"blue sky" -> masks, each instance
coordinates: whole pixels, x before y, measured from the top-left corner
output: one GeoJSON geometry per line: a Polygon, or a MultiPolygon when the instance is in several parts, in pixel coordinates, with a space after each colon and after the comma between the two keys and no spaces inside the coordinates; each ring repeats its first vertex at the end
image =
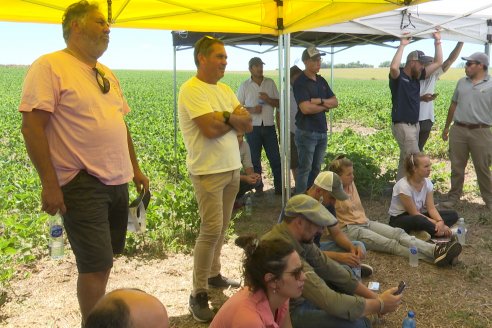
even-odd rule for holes
{"type": "MultiPolygon", "coordinates": [[[[173,66],[172,40],[170,31],[127,29],[115,28],[111,30],[111,40],[108,50],[99,60],[113,69],[148,69],[171,70],[173,66]]],[[[60,25],[0,22],[0,65],[11,64],[18,64],[29,65],[38,57],[43,54],[65,48],[60,25]]],[[[335,55],[334,63],[345,63],[358,61],[376,66],[386,60],[391,60],[396,50],[391,48],[375,46],[357,46],[339,53],[335,55]]],[[[248,51],[228,47],[228,70],[235,71],[246,71],[249,58],[258,55],[248,51]]],[[[192,50],[178,51],[177,70],[195,70],[192,50]]],[[[432,56],[434,51],[432,40],[423,40],[409,45],[405,50],[405,55],[410,51],[418,49],[432,56]]],[[[265,70],[278,68],[278,55],[275,51],[259,55],[266,64],[265,70]]],[[[303,49],[294,47],[291,51],[291,65],[295,63],[304,68],[300,59],[303,49]]],[[[484,51],[483,46],[474,44],[465,44],[462,55],[468,55],[477,51],[484,51]]],[[[443,41],[444,59],[454,47],[456,42],[448,41],[443,41]]],[[[268,46],[254,48],[263,52],[268,46]]],[[[330,56],[325,56],[325,60],[330,60],[330,56]]],[[[397,46],[398,41],[392,45],[397,46]]],[[[459,59],[455,64],[460,63],[459,59]]]]}

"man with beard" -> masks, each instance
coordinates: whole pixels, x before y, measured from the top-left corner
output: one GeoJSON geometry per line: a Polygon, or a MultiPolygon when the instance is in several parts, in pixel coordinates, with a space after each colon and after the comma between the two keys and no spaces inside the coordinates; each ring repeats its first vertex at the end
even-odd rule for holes
{"type": "Polygon", "coordinates": [[[293,245],[296,252],[300,255],[306,275],[302,296],[291,300],[290,305],[291,318],[293,327],[314,328],[348,328],[371,327],[366,315],[384,314],[395,311],[401,302],[402,295],[393,295],[397,289],[396,287],[391,288],[379,295],[368,289],[365,285],[358,281],[350,271],[328,257],[313,243],[314,237],[326,227],[332,225],[338,221],[319,201],[310,196],[301,194],[292,197],[287,203],[285,208],[283,222],[276,225],[261,238],[265,240],[282,239],[293,245]]]}
{"type": "Polygon", "coordinates": [[[69,6],[63,16],[63,34],[67,47],[63,50],[42,56],[32,64],[25,79],[19,110],[22,114],[22,131],[29,156],[39,174],[42,186],[42,210],[51,215],[59,213],[63,216],[64,224],[71,246],[76,258],[78,272],[77,293],[83,324],[94,305],[104,295],[113,261],[113,254],[121,253],[124,249],[128,214],[128,182],[133,179],[138,191],[149,189],[149,180],[140,170],[129,131],[123,117],[131,110],[124,98],[118,81],[109,68],[99,63],[98,59],[107,49],[110,31],[108,22],[96,4],[80,1],[69,6]]]}
{"type": "Polygon", "coordinates": [[[419,132],[420,92],[420,81],[431,75],[435,71],[442,65],[442,51],[439,31],[432,34],[435,41],[435,57],[426,56],[422,51],[416,50],[409,53],[404,68],[400,67],[402,57],[404,49],[410,42],[412,38],[401,38],[400,45],[390,65],[389,84],[392,96],[392,133],[396,140],[400,149],[400,154],[396,182],[404,176],[404,159],[408,154],[419,152],[418,140],[419,132]],[[423,66],[427,63],[431,63],[427,66],[423,66]]]}
{"type": "MultiPolygon", "coordinates": [[[[246,138],[251,151],[251,156],[254,172],[260,175],[260,182],[254,189],[261,194],[264,186],[261,177],[262,172],[261,157],[261,151],[263,146],[270,164],[274,180],[275,194],[282,194],[281,164],[277,136],[275,128],[274,112],[279,106],[279,94],[276,86],[274,82],[271,78],[264,77],[263,72],[263,61],[258,57],[252,57],[249,62],[249,70],[251,74],[251,78],[243,82],[240,86],[237,93],[238,100],[245,106],[250,113],[253,121],[253,131],[246,134],[246,138]]],[[[279,112],[277,109],[276,114],[277,123],[279,121],[279,112]]]]}
{"type": "Polygon", "coordinates": [[[484,53],[478,52],[461,59],[466,60],[465,69],[466,77],[459,80],[453,94],[442,136],[443,140],[447,141],[449,136],[449,153],[451,165],[451,188],[448,194],[448,200],[440,204],[444,207],[452,208],[460,198],[463,190],[465,170],[470,154],[474,165],[481,195],[485,203],[486,211],[489,216],[492,211],[492,180],[490,168],[492,161],[492,134],[491,130],[492,122],[492,81],[488,73],[489,57],[484,53]],[[449,128],[452,121],[453,125],[449,128]]]}

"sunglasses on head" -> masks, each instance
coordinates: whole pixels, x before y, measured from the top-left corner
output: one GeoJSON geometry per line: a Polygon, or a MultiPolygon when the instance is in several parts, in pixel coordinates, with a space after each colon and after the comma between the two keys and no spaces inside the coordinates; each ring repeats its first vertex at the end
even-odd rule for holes
{"type": "Polygon", "coordinates": [[[109,81],[105,76],[104,72],[99,70],[98,68],[94,67],[93,70],[95,72],[96,80],[103,94],[105,94],[109,92],[110,90],[110,83],[109,81]]]}
{"type": "Polygon", "coordinates": [[[296,280],[300,280],[302,274],[304,269],[303,265],[302,265],[296,269],[292,271],[287,272],[283,272],[292,275],[296,280]]]}
{"type": "Polygon", "coordinates": [[[210,45],[210,44],[216,41],[218,41],[220,40],[211,36],[205,35],[199,40],[195,47],[196,49],[201,50],[201,49],[203,46],[206,50],[210,45]]]}
{"type": "Polygon", "coordinates": [[[481,64],[479,62],[475,61],[468,61],[464,64],[468,67],[474,65],[476,65],[481,64]]]}

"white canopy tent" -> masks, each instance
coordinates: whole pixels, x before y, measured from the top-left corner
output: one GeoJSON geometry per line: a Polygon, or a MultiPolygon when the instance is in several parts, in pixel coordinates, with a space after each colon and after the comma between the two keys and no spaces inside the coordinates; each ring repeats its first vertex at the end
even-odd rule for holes
{"type": "MultiPolygon", "coordinates": [[[[396,9],[392,11],[360,18],[337,24],[315,28],[309,31],[323,32],[331,34],[338,39],[349,38],[362,39],[375,44],[382,44],[377,41],[373,42],[363,35],[378,36],[391,36],[397,39],[404,35],[411,36],[416,39],[427,38],[432,38],[432,32],[437,28],[441,29],[441,39],[488,45],[492,40],[492,0],[470,0],[466,1],[448,0],[430,2],[410,7],[396,9]]],[[[333,45],[333,41],[328,41],[329,45],[333,45]]]]}

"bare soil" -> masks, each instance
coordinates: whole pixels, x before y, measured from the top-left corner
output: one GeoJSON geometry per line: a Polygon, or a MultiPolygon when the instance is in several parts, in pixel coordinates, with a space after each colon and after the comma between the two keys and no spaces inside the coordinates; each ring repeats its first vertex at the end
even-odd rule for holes
{"type": "MultiPolygon", "coordinates": [[[[492,218],[479,198],[469,197],[459,204],[457,210],[465,218],[468,228],[467,243],[460,258],[460,262],[456,267],[440,268],[421,262],[417,268],[410,268],[406,258],[371,252],[365,261],[376,269],[373,276],[362,282],[379,281],[383,290],[397,285],[400,280],[406,281],[408,286],[404,294],[404,301],[397,312],[385,316],[375,327],[400,327],[407,310],[415,310],[418,327],[492,327],[492,237],[490,233],[492,226],[492,218]]],[[[7,293],[7,301],[0,309],[0,326],[11,327],[80,327],[80,318],[76,296],[76,271],[75,260],[70,250],[63,260],[55,261],[45,257],[31,267],[22,268],[22,275],[13,281],[7,293]]],[[[173,327],[207,327],[194,321],[187,310],[192,274],[192,256],[188,254],[163,254],[162,258],[148,258],[120,256],[115,261],[108,285],[108,290],[124,287],[139,288],[158,297],[166,306],[173,327]]],[[[254,209],[251,217],[241,216],[234,224],[235,234],[254,233],[261,234],[269,230],[276,221],[281,207],[281,198],[270,189],[260,197],[254,197],[254,209]]],[[[222,273],[226,276],[240,280],[242,251],[230,241],[223,248],[222,273]]],[[[388,197],[380,200],[363,201],[368,215],[371,219],[387,222],[388,197]]],[[[236,290],[210,290],[212,307],[218,309],[236,290]]]]}

